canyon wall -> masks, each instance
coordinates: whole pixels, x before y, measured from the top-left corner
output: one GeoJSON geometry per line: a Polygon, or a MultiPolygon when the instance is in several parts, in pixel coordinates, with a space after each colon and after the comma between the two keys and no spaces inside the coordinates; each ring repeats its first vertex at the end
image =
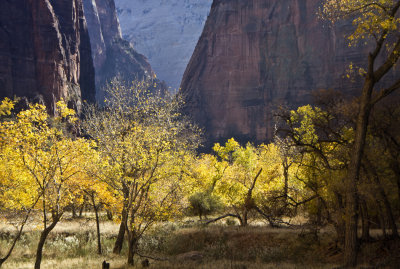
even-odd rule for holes
{"type": "MultiPolygon", "coordinates": [[[[118,77],[123,81],[128,83],[135,79],[142,79],[147,77],[151,78],[155,75],[146,57],[136,51],[130,43],[122,38],[120,26],[116,11],[114,0],[83,0],[85,14],[87,21],[91,42],[92,52],[96,76],[96,99],[101,103],[104,99],[104,88],[114,77],[118,77]]],[[[164,86],[159,83],[160,87],[164,86]]]]}
{"type": "Polygon", "coordinates": [[[366,49],[358,47],[349,47],[344,36],[352,30],[351,23],[344,23],[333,26],[319,19],[317,13],[322,1],[317,0],[214,0],[204,29],[183,77],[180,94],[184,96],[186,103],[185,111],[196,122],[205,129],[207,140],[213,142],[233,137],[243,141],[263,142],[271,139],[274,131],[273,111],[279,104],[294,107],[311,102],[311,92],[320,89],[333,89],[355,91],[359,88],[359,78],[345,79],[347,67],[351,61],[356,66],[364,66],[366,58],[365,53],[366,49]]]}
{"type": "Polygon", "coordinates": [[[132,43],[137,51],[144,54],[148,58],[151,65],[160,80],[164,80],[173,91],[179,87],[184,71],[188,63],[199,38],[211,6],[212,0],[115,0],[118,15],[121,25],[123,37],[132,43]]]}
{"type": "Polygon", "coordinates": [[[22,96],[34,101],[45,103],[48,107],[50,112],[54,112],[54,103],[62,98],[68,102],[69,106],[79,110],[82,99],[93,101],[95,93],[94,74],[89,37],[83,12],[82,0],[1,0],[0,5],[0,98],[7,97],[22,96]]]}

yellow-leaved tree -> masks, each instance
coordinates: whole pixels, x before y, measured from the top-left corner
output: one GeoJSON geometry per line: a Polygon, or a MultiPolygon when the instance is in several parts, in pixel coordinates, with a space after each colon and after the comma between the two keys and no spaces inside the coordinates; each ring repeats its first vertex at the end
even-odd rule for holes
{"type": "Polygon", "coordinates": [[[179,113],[180,101],[163,93],[149,92],[152,83],[148,81],[135,81],[129,88],[115,81],[107,91],[105,107],[88,106],[86,110],[86,119],[84,126],[87,133],[98,142],[98,149],[106,165],[97,172],[96,176],[112,188],[117,198],[116,214],[121,222],[113,253],[120,253],[125,233],[128,235],[128,264],[134,264],[134,256],[137,251],[139,240],[146,231],[157,221],[164,221],[179,215],[186,177],[183,176],[183,168],[188,165],[186,156],[198,145],[198,136],[195,130],[179,113]]]}
{"type": "Polygon", "coordinates": [[[299,204],[305,204],[310,217],[310,221],[317,226],[321,226],[325,222],[332,224],[337,230],[338,240],[341,244],[344,239],[344,206],[343,204],[344,180],[348,165],[350,144],[353,138],[353,130],[344,117],[337,114],[332,111],[328,112],[318,107],[307,106],[300,107],[294,111],[290,111],[282,112],[280,116],[285,123],[286,127],[282,128],[286,138],[285,142],[286,146],[293,149],[295,153],[292,157],[295,168],[292,172],[292,179],[302,185],[303,191],[300,198],[296,203],[299,204]]]}
{"type": "Polygon", "coordinates": [[[359,180],[362,161],[366,139],[369,118],[372,110],[375,104],[393,92],[400,88],[400,77],[390,81],[387,81],[386,85],[379,88],[377,86],[398,63],[400,56],[400,38],[399,31],[400,21],[399,17],[400,9],[400,0],[325,0],[321,14],[325,18],[334,22],[345,19],[352,21],[355,27],[353,33],[348,37],[350,43],[365,42],[369,47],[369,53],[365,55],[367,65],[363,68],[361,73],[364,78],[364,82],[360,90],[360,102],[357,116],[354,141],[353,146],[353,151],[348,170],[348,174],[345,181],[346,211],[345,247],[344,264],[347,267],[354,267],[357,263],[358,240],[357,235],[358,207],[359,206],[357,184],[359,180]]]}
{"type": "Polygon", "coordinates": [[[251,211],[257,211],[265,216],[267,215],[261,209],[261,203],[265,202],[264,198],[275,192],[283,189],[284,181],[282,175],[281,157],[278,149],[274,144],[266,145],[261,145],[256,147],[248,143],[245,147],[240,146],[234,139],[229,139],[223,147],[217,143],[213,148],[220,161],[225,170],[222,178],[215,182],[215,192],[221,199],[228,208],[232,209],[234,213],[229,215],[237,218],[242,226],[247,226],[251,211]]]}
{"type": "MultiPolygon", "coordinates": [[[[1,151],[1,164],[6,167],[1,174],[0,181],[2,185],[1,198],[7,208],[29,211],[34,210],[42,211],[42,230],[36,253],[35,269],[40,268],[44,244],[48,235],[60,220],[66,209],[82,192],[76,186],[80,184],[81,179],[85,178],[87,168],[92,165],[96,153],[93,148],[93,144],[81,138],[71,138],[64,131],[67,124],[72,123],[76,120],[74,111],[68,108],[64,102],[60,101],[57,105],[57,117],[51,117],[47,114],[45,106],[37,104],[28,106],[29,108],[20,112],[14,117],[0,123],[1,151]]],[[[4,100],[1,107],[10,107],[10,101],[4,100]]],[[[7,108],[6,113],[11,112],[7,108]]]]}
{"type": "Polygon", "coordinates": [[[217,156],[210,154],[202,154],[202,155],[192,160],[192,165],[188,166],[188,170],[186,174],[191,182],[190,187],[187,192],[190,205],[189,209],[194,214],[199,216],[200,220],[208,215],[218,212],[223,206],[220,198],[215,192],[215,186],[223,177],[229,165],[225,162],[218,160],[217,156]]]}

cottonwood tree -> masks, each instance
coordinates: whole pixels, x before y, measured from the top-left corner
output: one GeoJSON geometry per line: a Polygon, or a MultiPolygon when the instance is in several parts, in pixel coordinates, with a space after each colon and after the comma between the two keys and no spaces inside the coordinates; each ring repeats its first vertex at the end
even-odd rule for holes
{"type": "Polygon", "coordinates": [[[285,123],[280,127],[279,134],[286,137],[285,142],[287,147],[295,149],[296,153],[293,157],[294,167],[291,177],[302,184],[305,191],[298,200],[292,201],[295,206],[299,204],[307,204],[309,212],[311,216],[316,214],[317,218],[316,223],[320,225],[321,221],[322,213],[324,213],[326,221],[334,225],[336,229],[338,238],[338,243],[344,241],[343,202],[343,182],[348,166],[350,151],[350,141],[352,141],[354,134],[352,127],[343,115],[347,109],[343,109],[344,103],[334,104],[325,101],[327,111],[317,107],[313,107],[309,105],[301,107],[294,111],[283,110],[279,114],[279,118],[285,123]]]}
{"type": "Polygon", "coordinates": [[[94,151],[91,143],[83,139],[70,138],[63,130],[64,123],[75,121],[73,110],[67,108],[64,102],[57,102],[58,117],[51,118],[47,113],[45,105],[29,105],[29,108],[18,113],[15,119],[3,122],[0,127],[1,143],[1,157],[7,166],[7,178],[0,178],[9,187],[2,190],[2,196],[6,199],[6,204],[10,206],[16,205],[20,207],[24,206],[28,208],[28,213],[33,209],[41,211],[43,227],[38,244],[36,254],[35,269],[40,268],[42,258],[43,248],[48,235],[61,219],[65,210],[71,203],[77,195],[81,195],[76,187],[93,157],[94,151]]]}
{"type": "Polygon", "coordinates": [[[357,233],[358,207],[357,183],[359,179],[366,138],[369,117],[372,109],[375,104],[396,90],[400,87],[400,79],[396,78],[387,86],[377,87],[378,83],[382,81],[398,62],[400,55],[399,13],[400,1],[396,0],[326,0],[323,5],[322,16],[334,22],[344,19],[351,19],[355,28],[352,34],[348,37],[350,42],[365,42],[371,46],[369,54],[365,56],[368,60],[367,67],[362,70],[364,78],[364,82],[360,92],[360,103],[356,122],[355,135],[353,146],[353,154],[351,159],[345,184],[346,188],[346,225],[344,265],[347,267],[354,267],[357,263],[358,242],[357,233]],[[381,63],[379,59],[383,60],[381,63]]]}
{"type": "MultiPolygon", "coordinates": [[[[308,190],[317,197],[314,201],[321,201],[325,213],[325,217],[328,222],[334,225],[337,230],[338,242],[344,242],[344,226],[343,219],[345,186],[344,182],[352,154],[352,143],[354,139],[354,124],[351,109],[355,104],[351,101],[347,101],[325,106],[327,110],[323,110],[317,107],[305,106],[280,115],[286,121],[286,126],[281,126],[281,132],[285,132],[287,145],[297,148],[297,155],[294,159],[297,171],[291,175],[296,180],[301,181],[308,190]]],[[[378,218],[384,235],[389,236],[386,232],[387,226],[391,231],[391,237],[398,237],[394,211],[398,202],[396,173],[393,169],[392,153],[396,154],[396,147],[397,133],[392,133],[398,126],[397,102],[394,106],[384,105],[374,111],[366,139],[366,146],[362,160],[360,176],[358,183],[358,196],[359,202],[358,209],[361,214],[362,234],[362,240],[366,241],[370,239],[369,231],[371,218],[378,218]]],[[[306,199],[310,214],[314,209],[313,202],[306,199]]]]}
{"type": "Polygon", "coordinates": [[[2,122],[0,122],[0,201],[0,210],[9,211],[11,210],[23,215],[22,220],[17,224],[18,228],[17,233],[5,255],[0,258],[0,267],[11,255],[16,245],[22,234],[24,228],[32,212],[39,200],[39,197],[31,197],[26,194],[31,190],[32,185],[28,181],[24,180],[26,176],[23,169],[19,169],[15,165],[15,160],[10,156],[9,151],[14,149],[9,148],[8,137],[8,126],[13,124],[10,122],[6,122],[12,120],[12,111],[16,103],[7,98],[5,98],[0,104],[0,117],[2,117],[2,122]],[[25,184],[20,184],[21,179],[25,184]]]}
{"type": "Polygon", "coordinates": [[[186,184],[182,172],[182,167],[186,166],[185,157],[198,145],[198,136],[194,127],[179,114],[180,102],[176,99],[168,97],[166,93],[161,94],[148,91],[152,82],[146,81],[135,81],[129,88],[115,82],[107,91],[107,97],[105,101],[105,107],[99,108],[92,106],[87,107],[84,127],[86,131],[98,144],[98,149],[106,163],[96,176],[114,190],[118,200],[117,214],[121,223],[117,240],[113,252],[120,252],[125,232],[128,236],[128,264],[133,264],[139,241],[142,236],[155,222],[169,219],[177,215],[182,197],[181,187],[186,184]]]}
{"type": "Polygon", "coordinates": [[[100,159],[98,153],[92,157],[90,166],[88,166],[85,172],[75,186],[76,190],[74,192],[82,194],[74,200],[74,205],[82,205],[86,198],[87,204],[91,206],[95,214],[96,229],[97,237],[97,253],[102,254],[101,234],[100,227],[100,215],[101,209],[105,209],[110,212],[116,211],[117,197],[118,196],[114,194],[114,190],[107,184],[95,176],[99,173],[97,169],[104,169],[103,160],[100,159]],[[95,159],[97,156],[97,160],[95,159]]]}
{"type": "Polygon", "coordinates": [[[366,148],[362,165],[362,171],[365,175],[373,184],[373,188],[362,188],[363,193],[370,191],[370,198],[383,209],[378,212],[382,221],[381,227],[384,235],[396,238],[398,235],[396,220],[399,212],[394,210],[398,207],[398,202],[400,199],[399,187],[400,185],[398,169],[399,165],[398,157],[400,153],[398,129],[400,117],[399,118],[398,96],[381,104],[376,107],[371,116],[366,148]],[[389,236],[386,232],[385,218],[391,231],[389,236]]]}
{"type": "Polygon", "coordinates": [[[207,154],[202,154],[202,155],[192,160],[192,165],[188,167],[186,174],[192,182],[187,195],[189,198],[190,208],[191,212],[199,216],[200,220],[208,215],[216,212],[223,208],[223,205],[219,196],[215,194],[215,186],[223,177],[225,172],[229,165],[228,163],[220,161],[218,159],[215,155],[207,154]]]}
{"type": "Polygon", "coordinates": [[[213,148],[223,166],[227,166],[222,178],[215,182],[215,193],[220,196],[225,205],[234,212],[225,216],[232,216],[237,218],[242,226],[247,226],[251,211],[261,211],[259,206],[261,201],[265,202],[264,199],[270,193],[283,188],[281,160],[278,148],[274,144],[266,145],[261,145],[256,147],[248,143],[245,147],[240,146],[234,139],[229,139],[223,147],[217,143],[213,148]]]}

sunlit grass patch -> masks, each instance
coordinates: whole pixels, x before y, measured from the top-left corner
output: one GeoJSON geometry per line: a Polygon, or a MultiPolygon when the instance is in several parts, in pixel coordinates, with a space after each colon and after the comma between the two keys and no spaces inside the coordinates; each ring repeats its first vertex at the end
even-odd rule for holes
{"type": "MultiPolygon", "coordinates": [[[[273,228],[263,225],[243,227],[221,223],[207,226],[191,219],[178,222],[164,222],[156,224],[140,241],[139,254],[161,259],[157,260],[149,259],[152,268],[225,268],[229,269],[270,268],[333,268],[338,266],[342,260],[340,249],[335,249],[335,232],[330,228],[325,228],[320,231],[317,236],[305,227],[289,228],[273,228]]],[[[127,255],[127,245],[125,244],[120,256],[112,254],[118,228],[117,224],[105,220],[101,222],[102,235],[101,239],[103,254],[98,256],[95,229],[92,218],[86,219],[64,219],[58,228],[51,232],[45,245],[43,257],[42,268],[75,268],[80,269],[101,268],[101,263],[105,260],[111,263],[111,268],[142,268],[141,263],[145,258],[138,255],[135,256],[135,267],[126,267],[127,255]]],[[[40,233],[33,225],[29,224],[26,231],[22,236],[9,260],[5,263],[3,268],[32,268],[35,260],[35,253],[40,233]]],[[[360,262],[367,265],[372,263],[377,251],[384,252],[387,247],[398,247],[397,240],[391,243],[378,241],[362,247],[360,262]]],[[[0,253],[4,254],[14,236],[11,228],[4,224],[0,230],[0,253]]],[[[385,264],[392,264],[391,259],[385,258],[385,264]]]]}

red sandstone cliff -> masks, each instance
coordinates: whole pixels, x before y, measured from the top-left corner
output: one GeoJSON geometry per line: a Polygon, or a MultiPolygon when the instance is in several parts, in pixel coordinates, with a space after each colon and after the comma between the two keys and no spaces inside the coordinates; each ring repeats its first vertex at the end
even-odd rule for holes
{"type": "Polygon", "coordinates": [[[65,99],[71,107],[79,108],[81,104],[81,99],[94,100],[94,74],[89,37],[83,13],[82,0],[18,0],[6,1],[2,0],[0,4],[0,98],[4,97],[23,96],[35,101],[41,101],[47,104],[50,110],[54,109],[54,103],[61,98],[65,99]]]}
{"type": "Polygon", "coordinates": [[[259,142],[271,139],[273,132],[272,112],[277,104],[285,104],[295,107],[310,101],[310,94],[312,90],[332,88],[351,91],[356,90],[359,85],[343,78],[349,63],[353,62],[358,65],[363,65],[365,57],[365,49],[349,48],[343,36],[351,30],[351,24],[343,24],[332,27],[327,23],[319,20],[316,14],[322,0],[214,0],[211,11],[194,53],[184,75],[180,92],[186,100],[185,111],[201,126],[205,128],[207,137],[210,142],[235,137],[243,141],[247,140],[259,142]]]}

